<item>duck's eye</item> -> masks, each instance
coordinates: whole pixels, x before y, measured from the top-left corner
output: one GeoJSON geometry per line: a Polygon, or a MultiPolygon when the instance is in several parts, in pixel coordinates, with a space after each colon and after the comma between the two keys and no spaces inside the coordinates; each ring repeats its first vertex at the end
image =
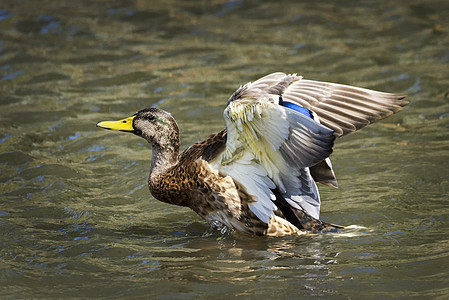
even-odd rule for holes
{"type": "Polygon", "coordinates": [[[150,122],[151,121],[155,119],[155,116],[153,115],[148,115],[147,118],[150,122]]]}

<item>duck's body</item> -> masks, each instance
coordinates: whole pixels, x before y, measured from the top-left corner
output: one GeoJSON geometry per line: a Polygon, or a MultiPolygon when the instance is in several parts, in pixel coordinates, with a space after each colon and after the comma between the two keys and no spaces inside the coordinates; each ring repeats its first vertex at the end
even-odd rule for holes
{"type": "Polygon", "coordinates": [[[145,109],[124,120],[100,122],[97,126],[109,129],[132,132],[144,138],[151,144],[153,149],[149,182],[149,188],[154,197],[163,202],[189,207],[215,227],[233,229],[246,234],[278,236],[297,233],[305,229],[314,232],[327,228],[339,228],[319,220],[320,197],[314,181],[337,187],[336,181],[329,158],[335,137],[347,134],[398,111],[408,103],[402,100],[406,96],[378,92],[342,85],[304,80],[300,76],[273,73],[240,88],[232,95],[225,110],[226,129],[200,143],[196,143],[179,155],[179,131],[175,120],[168,112],[155,108],[145,109]]]}
{"type": "Polygon", "coordinates": [[[183,152],[174,164],[164,163],[162,168],[152,168],[149,178],[149,187],[153,196],[160,201],[175,205],[189,207],[214,227],[220,230],[235,229],[243,233],[255,235],[283,235],[296,233],[301,229],[306,228],[316,232],[328,225],[309,216],[304,212],[298,210],[297,214],[304,223],[304,227],[298,223],[295,227],[289,222],[285,222],[281,211],[275,211],[275,215],[268,224],[260,220],[251,210],[249,206],[254,200],[244,187],[230,177],[214,168],[211,164],[211,160],[217,157],[225,148],[227,130],[223,130],[219,133],[211,136],[203,142],[194,144],[183,152]]]}

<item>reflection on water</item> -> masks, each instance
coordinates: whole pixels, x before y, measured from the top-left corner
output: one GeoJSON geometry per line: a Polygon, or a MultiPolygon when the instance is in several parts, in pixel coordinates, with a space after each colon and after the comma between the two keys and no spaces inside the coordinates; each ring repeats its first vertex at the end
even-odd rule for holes
{"type": "Polygon", "coordinates": [[[449,71],[448,7],[444,1],[412,1],[401,3],[381,1],[308,2],[224,1],[57,1],[43,5],[39,2],[5,0],[0,11],[0,286],[5,298],[119,297],[192,298],[220,298],[224,296],[288,298],[297,297],[344,298],[427,297],[447,298],[448,230],[448,101],[449,71]],[[210,230],[193,212],[154,201],[146,186],[150,152],[145,142],[131,136],[96,130],[95,125],[99,120],[123,117],[145,107],[156,106],[170,111],[180,124],[183,147],[223,129],[222,113],[228,97],[239,85],[274,71],[297,72],[311,79],[339,82],[392,92],[409,93],[411,103],[402,113],[338,141],[332,156],[340,187],[338,191],[321,187],[323,201],[322,216],[328,222],[355,226],[341,233],[279,238],[260,238],[241,236],[221,236],[210,230]]]}

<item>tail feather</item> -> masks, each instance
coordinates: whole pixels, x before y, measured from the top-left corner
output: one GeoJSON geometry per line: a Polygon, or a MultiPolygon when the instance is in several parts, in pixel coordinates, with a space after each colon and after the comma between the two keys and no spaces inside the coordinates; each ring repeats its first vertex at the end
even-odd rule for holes
{"type": "Polygon", "coordinates": [[[344,226],[342,226],[325,222],[321,220],[314,218],[307,214],[305,211],[301,210],[294,209],[293,211],[299,222],[304,230],[311,231],[312,233],[316,233],[324,231],[330,231],[340,229],[344,229],[344,226]]]}

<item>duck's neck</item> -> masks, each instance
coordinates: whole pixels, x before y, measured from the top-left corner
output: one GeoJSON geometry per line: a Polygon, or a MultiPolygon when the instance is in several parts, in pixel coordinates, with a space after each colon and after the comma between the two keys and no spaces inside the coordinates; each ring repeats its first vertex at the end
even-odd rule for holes
{"type": "Polygon", "coordinates": [[[185,202],[173,193],[180,188],[176,179],[177,166],[179,162],[179,147],[180,143],[178,126],[173,118],[166,118],[160,123],[167,126],[150,136],[145,136],[146,132],[143,132],[143,136],[152,146],[151,168],[148,183],[151,194],[157,199],[164,202],[172,204],[185,206],[185,202]]]}
{"type": "Polygon", "coordinates": [[[152,142],[152,156],[151,161],[150,180],[156,176],[161,175],[165,173],[175,165],[178,163],[179,149],[179,133],[176,129],[171,132],[165,132],[158,136],[158,140],[152,142]]]}

